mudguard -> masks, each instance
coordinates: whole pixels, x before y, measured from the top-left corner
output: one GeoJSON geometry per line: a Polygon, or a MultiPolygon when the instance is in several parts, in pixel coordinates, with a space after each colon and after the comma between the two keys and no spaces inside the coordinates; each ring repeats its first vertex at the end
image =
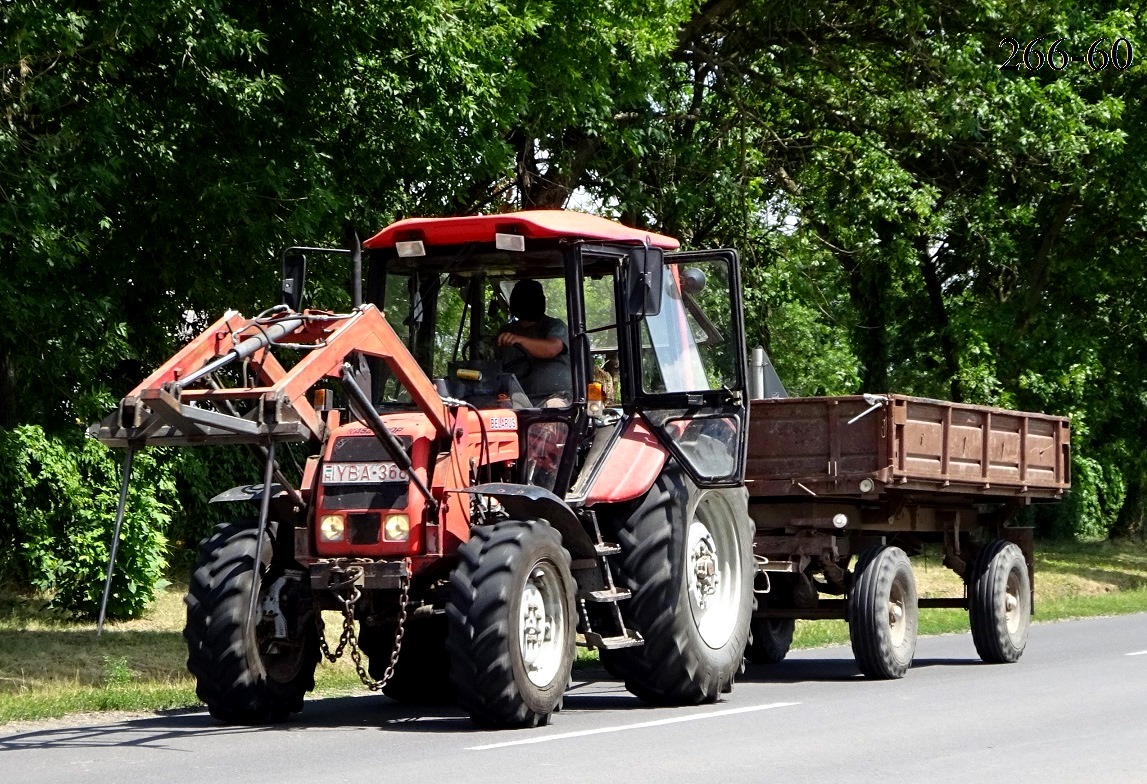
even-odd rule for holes
{"type": "Polygon", "coordinates": [[[593,558],[596,554],[594,544],[571,507],[562,499],[548,490],[537,486],[505,483],[486,483],[457,491],[475,495],[482,495],[496,498],[511,518],[522,520],[542,518],[562,534],[563,544],[573,558],[593,558]]]}

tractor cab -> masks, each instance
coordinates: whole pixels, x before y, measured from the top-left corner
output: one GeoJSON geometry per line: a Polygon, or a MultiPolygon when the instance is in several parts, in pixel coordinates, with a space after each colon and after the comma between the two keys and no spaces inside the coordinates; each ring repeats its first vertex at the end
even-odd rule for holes
{"type": "MultiPolygon", "coordinates": [[[[731,251],[675,253],[676,239],[579,213],[559,211],[534,211],[486,216],[400,220],[364,242],[367,264],[364,298],[377,304],[440,394],[483,410],[512,409],[518,419],[523,459],[516,481],[537,485],[563,496],[586,484],[595,465],[587,458],[594,443],[622,435],[640,413],[658,440],[687,466],[695,481],[704,486],[740,483],[745,439],[744,350],[735,254],[731,251]]],[[[409,392],[380,362],[372,368],[372,393],[381,413],[411,407],[409,392]]]]}

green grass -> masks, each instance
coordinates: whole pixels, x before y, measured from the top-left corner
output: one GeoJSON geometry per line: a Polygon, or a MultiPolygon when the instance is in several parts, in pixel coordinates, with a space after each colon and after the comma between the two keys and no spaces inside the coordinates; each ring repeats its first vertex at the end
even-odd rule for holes
{"type": "MultiPolygon", "coordinates": [[[[182,637],[184,586],[171,585],[160,592],[145,618],[106,626],[102,637],[96,638],[94,624],[76,624],[54,616],[45,609],[43,599],[0,592],[0,725],[15,720],[35,720],[80,712],[164,710],[199,706],[192,680],[185,670],[186,651],[182,637]]],[[[1147,611],[1147,546],[1142,543],[1040,544],[1036,557],[1036,622],[1147,611]]],[[[959,596],[961,591],[959,579],[941,565],[935,553],[913,559],[921,596],[959,596]]],[[[335,665],[324,662],[317,671],[317,692],[320,696],[358,692],[362,687],[347,655],[335,665]]],[[[811,647],[848,642],[848,627],[841,620],[798,623],[793,647],[811,647]]],[[[969,629],[965,611],[939,609],[921,611],[920,628],[922,635],[961,632],[969,629]]],[[[327,614],[328,639],[333,647],[339,624],[338,616],[327,614]]],[[[596,660],[595,653],[579,649],[578,666],[587,666],[596,660]]]]}

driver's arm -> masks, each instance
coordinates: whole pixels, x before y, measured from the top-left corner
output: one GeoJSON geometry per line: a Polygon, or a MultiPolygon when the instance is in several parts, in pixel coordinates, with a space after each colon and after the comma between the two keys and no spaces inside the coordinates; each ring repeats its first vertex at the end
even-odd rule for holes
{"type": "Polygon", "coordinates": [[[497,343],[498,347],[519,346],[533,358],[542,359],[551,359],[561,354],[565,347],[563,341],[559,338],[553,337],[531,338],[515,334],[504,330],[497,336],[497,343]]]}

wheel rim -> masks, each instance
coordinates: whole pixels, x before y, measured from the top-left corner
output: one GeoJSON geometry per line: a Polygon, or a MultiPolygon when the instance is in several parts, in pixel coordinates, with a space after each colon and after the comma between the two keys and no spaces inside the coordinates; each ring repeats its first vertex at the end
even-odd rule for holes
{"type": "Polygon", "coordinates": [[[736,626],[741,576],[741,566],[735,532],[726,519],[733,512],[723,515],[719,509],[714,513],[704,499],[697,509],[697,515],[689,526],[685,565],[687,585],[694,622],[700,636],[710,648],[719,649],[729,640],[736,626]]]}
{"type": "Polygon", "coordinates": [[[1004,613],[1007,629],[1010,634],[1015,635],[1021,627],[1023,611],[1020,605],[1021,587],[1020,575],[1013,569],[1008,576],[1004,597],[1004,613]]]}
{"type": "Polygon", "coordinates": [[[888,606],[888,618],[891,642],[894,647],[900,647],[906,639],[908,623],[906,610],[905,587],[900,579],[895,579],[891,585],[888,606]]]}
{"type": "Polygon", "coordinates": [[[520,605],[519,622],[519,645],[523,663],[529,680],[538,687],[548,687],[557,675],[564,657],[566,620],[562,596],[562,583],[556,566],[546,560],[535,564],[523,587],[520,605]]]}

